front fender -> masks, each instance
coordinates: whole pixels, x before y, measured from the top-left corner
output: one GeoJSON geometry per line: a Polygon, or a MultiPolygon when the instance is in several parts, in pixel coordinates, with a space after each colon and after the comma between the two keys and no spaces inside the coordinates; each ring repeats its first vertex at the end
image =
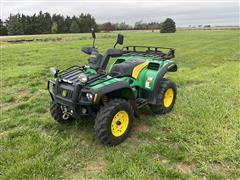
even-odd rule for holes
{"type": "Polygon", "coordinates": [[[94,103],[97,104],[99,103],[102,97],[102,96],[116,92],[124,91],[123,97],[124,97],[129,100],[134,100],[135,98],[131,88],[127,82],[123,81],[119,81],[115,82],[94,90],[94,93],[98,95],[97,96],[96,99],[94,103]]]}
{"type": "Polygon", "coordinates": [[[133,108],[135,117],[139,117],[139,114],[138,109],[136,103],[134,94],[131,88],[127,82],[123,81],[118,81],[95,90],[95,97],[97,94],[97,98],[96,98],[94,103],[97,104],[98,104],[101,102],[101,98],[106,95],[107,96],[111,98],[123,98],[127,100],[128,100],[132,107],[133,108]]]}

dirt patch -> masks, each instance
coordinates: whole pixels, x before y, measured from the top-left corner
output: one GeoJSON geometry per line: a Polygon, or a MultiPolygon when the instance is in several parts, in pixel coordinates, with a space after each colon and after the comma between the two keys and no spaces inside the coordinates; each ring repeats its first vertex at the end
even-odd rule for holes
{"type": "Polygon", "coordinates": [[[155,160],[161,164],[165,165],[170,166],[171,161],[169,159],[165,159],[167,158],[161,155],[157,154],[154,158],[154,160],[155,160]]]}
{"type": "Polygon", "coordinates": [[[13,132],[17,131],[21,128],[23,128],[21,126],[17,126],[17,127],[10,128],[3,130],[5,131],[0,132],[0,136],[4,137],[5,136],[9,134],[10,133],[15,133],[13,132]]]}
{"type": "Polygon", "coordinates": [[[63,41],[76,40],[74,39],[80,40],[84,40],[87,38],[85,37],[83,38],[44,38],[40,39],[42,38],[25,39],[9,40],[5,41],[8,43],[17,44],[23,43],[38,42],[50,42],[61,41],[65,40],[63,41]]]}
{"type": "Polygon", "coordinates": [[[211,168],[216,171],[227,173],[230,173],[236,170],[237,170],[236,164],[235,166],[233,163],[227,162],[222,163],[214,161],[212,162],[211,163],[211,168]]]}
{"type": "Polygon", "coordinates": [[[28,95],[29,93],[26,89],[22,89],[17,91],[17,95],[13,101],[5,103],[1,103],[0,106],[0,107],[2,111],[6,111],[10,109],[12,109],[19,105],[28,101],[33,97],[39,96],[41,95],[40,92],[36,92],[36,93],[30,96],[28,95]]]}
{"type": "Polygon", "coordinates": [[[3,103],[5,104],[1,103],[0,108],[2,112],[3,112],[16,107],[18,104],[16,101],[14,101],[10,103],[3,103]]]}
{"type": "Polygon", "coordinates": [[[171,160],[163,159],[160,161],[162,164],[168,164],[170,161],[171,160]]]}
{"type": "Polygon", "coordinates": [[[194,80],[189,80],[185,82],[184,83],[182,86],[187,87],[199,85],[205,82],[206,81],[194,80]]]}
{"type": "Polygon", "coordinates": [[[28,93],[26,89],[21,89],[16,92],[18,92],[18,96],[24,96],[28,93]]]}
{"type": "Polygon", "coordinates": [[[146,132],[149,131],[150,127],[150,126],[145,123],[141,123],[137,124],[134,128],[135,132],[136,131],[146,132]]]}
{"type": "Polygon", "coordinates": [[[179,164],[175,164],[177,165],[174,167],[183,173],[188,174],[192,173],[192,167],[186,164],[181,163],[177,163],[179,164]]]}
{"type": "Polygon", "coordinates": [[[16,44],[22,43],[35,41],[32,39],[27,39],[29,40],[25,39],[22,39],[18,40],[8,40],[4,42],[16,44]]]}
{"type": "Polygon", "coordinates": [[[162,126],[161,131],[165,133],[169,133],[172,132],[171,128],[163,127],[162,126]]]}
{"type": "Polygon", "coordinates": [[[132,142],[131,143],[131,144],[135,143],[139,144],[141,142],[136,136],[132,135],[128,138],[128,141],[132,142]]]}
{"type": "MultiPolygon", "coordinates": [[[[4,42],[14,44],[28,43],[35,42],[49,42],[64,41],[82,40],[92,39],[90,38],[92,37],[65,37],[63,38],[58,37],[54,38],[39,38],[25,39],[21,39],[7,40],[2,42],[4,42]]],[[[109,35],[105,35],[100,38],[106,39],[107,38],[114,37],[109,35]]]]}
{"type": "Polygon", "coordinates": [[[105,160],[98,158],[100,159],[98,159],[95,161],[93,161],[89,162],[84,170],[84,173],[85,179],[91,179],[93,174],[101,172],[105,169],[106,165],[104,161],[105,160]]]}
{"type": "Polygon", "coordinates": [[[64,39],[62,38],[44,38],[42,39],[38,38],[35,38],[31,39],[24,39],[12,40],[8,40],[5,42],[15,44],[24,43],[28,43],[36,41],[35,42],[41,41],[39,42],[57,41],[61,41],[64,39]]]}

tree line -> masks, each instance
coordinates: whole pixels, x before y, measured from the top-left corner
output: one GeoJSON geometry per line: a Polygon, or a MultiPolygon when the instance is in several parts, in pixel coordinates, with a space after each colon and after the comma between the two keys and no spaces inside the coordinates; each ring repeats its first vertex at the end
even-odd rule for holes
{"type": "Polygon", "coordinates": [[[51,16],[49,12],[44,13],[41,11],[37,14],[35,14],[31,16],[22,14],[10,15],[4,23],[1,19],[0,21],[0,25],[1,35],[27,35],[38,34],[42,34],[69,33],[75,33],[90,32],[91,28],[93,28],[97,29],[97,25],[95,19],[92,15],[88,14],[82,14],[78,17],[74,16],[72,17],[68,16],[64,17],[63,15],[58,14],[54,14],[51,16]]]}
{"type": "Polygon", "coordinates": [[[90,32],[93,27],[97,31],[102,31],[106,32],[118,30],[150,30],[161,29],[162,33],[165,25],[170,26],[171,31],[175,32],[176,30],[175,22],[172,19],[168,18],[163,22],[155,22],[145,23],[141,21],[136,22],[134,26],[129,25],[124,22],[118,23],[114,23],[108,22],[101,24],[97,24],[94,17],[90,14],[84,14],[82,13],[78,16],[64,16],[59,14],[55,14],[51,15],[49,12],[44,13],[41,11],[37,14],[30,15],[18,14],[13,15],[11,13],[4,23],[0,18],[0,35],[22,35],[45,34],[70,33],[83,33],[90,32]]]}

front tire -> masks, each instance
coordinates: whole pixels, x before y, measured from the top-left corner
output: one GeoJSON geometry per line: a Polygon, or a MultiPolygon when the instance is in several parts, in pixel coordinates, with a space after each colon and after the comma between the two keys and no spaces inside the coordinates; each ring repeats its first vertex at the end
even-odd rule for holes
{"type": "Polygon", "coordinates": [[[176,84],[170,80],[166,79],[163,79],[160,85],[158,94],[157,99],[157,104],[151,104],[150,107],[153,112],[157,114],[165,114],[170,112],[173,110],[177,94],[176,84]]]}
{"type": "Polygon", "coordinates": [[[125,140],[128,136],[132,127],[133,115],[133,110],[131,106],[126,100],[122,99],[113,99],[115,100],[111,100],[105,105],[99,111],[95,120],[95,129],[97,138],[104,144],[109,145],[115,145],[119,144],[125,140]]]}

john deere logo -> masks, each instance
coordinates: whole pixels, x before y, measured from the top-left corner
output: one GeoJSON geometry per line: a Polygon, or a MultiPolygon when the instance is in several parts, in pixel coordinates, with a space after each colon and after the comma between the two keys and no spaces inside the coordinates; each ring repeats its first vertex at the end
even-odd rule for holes
{"type": "Polygon", "coordinates": [[[67,91],[65,90],[62,91],[62,96],[65,97],[67,96],[67,91]]]}
{"type": "Polygon", "coordinates": [[[95,54],[91,54],[90,57],[92,58],[96,58],[96,55],[95,54]]]}

